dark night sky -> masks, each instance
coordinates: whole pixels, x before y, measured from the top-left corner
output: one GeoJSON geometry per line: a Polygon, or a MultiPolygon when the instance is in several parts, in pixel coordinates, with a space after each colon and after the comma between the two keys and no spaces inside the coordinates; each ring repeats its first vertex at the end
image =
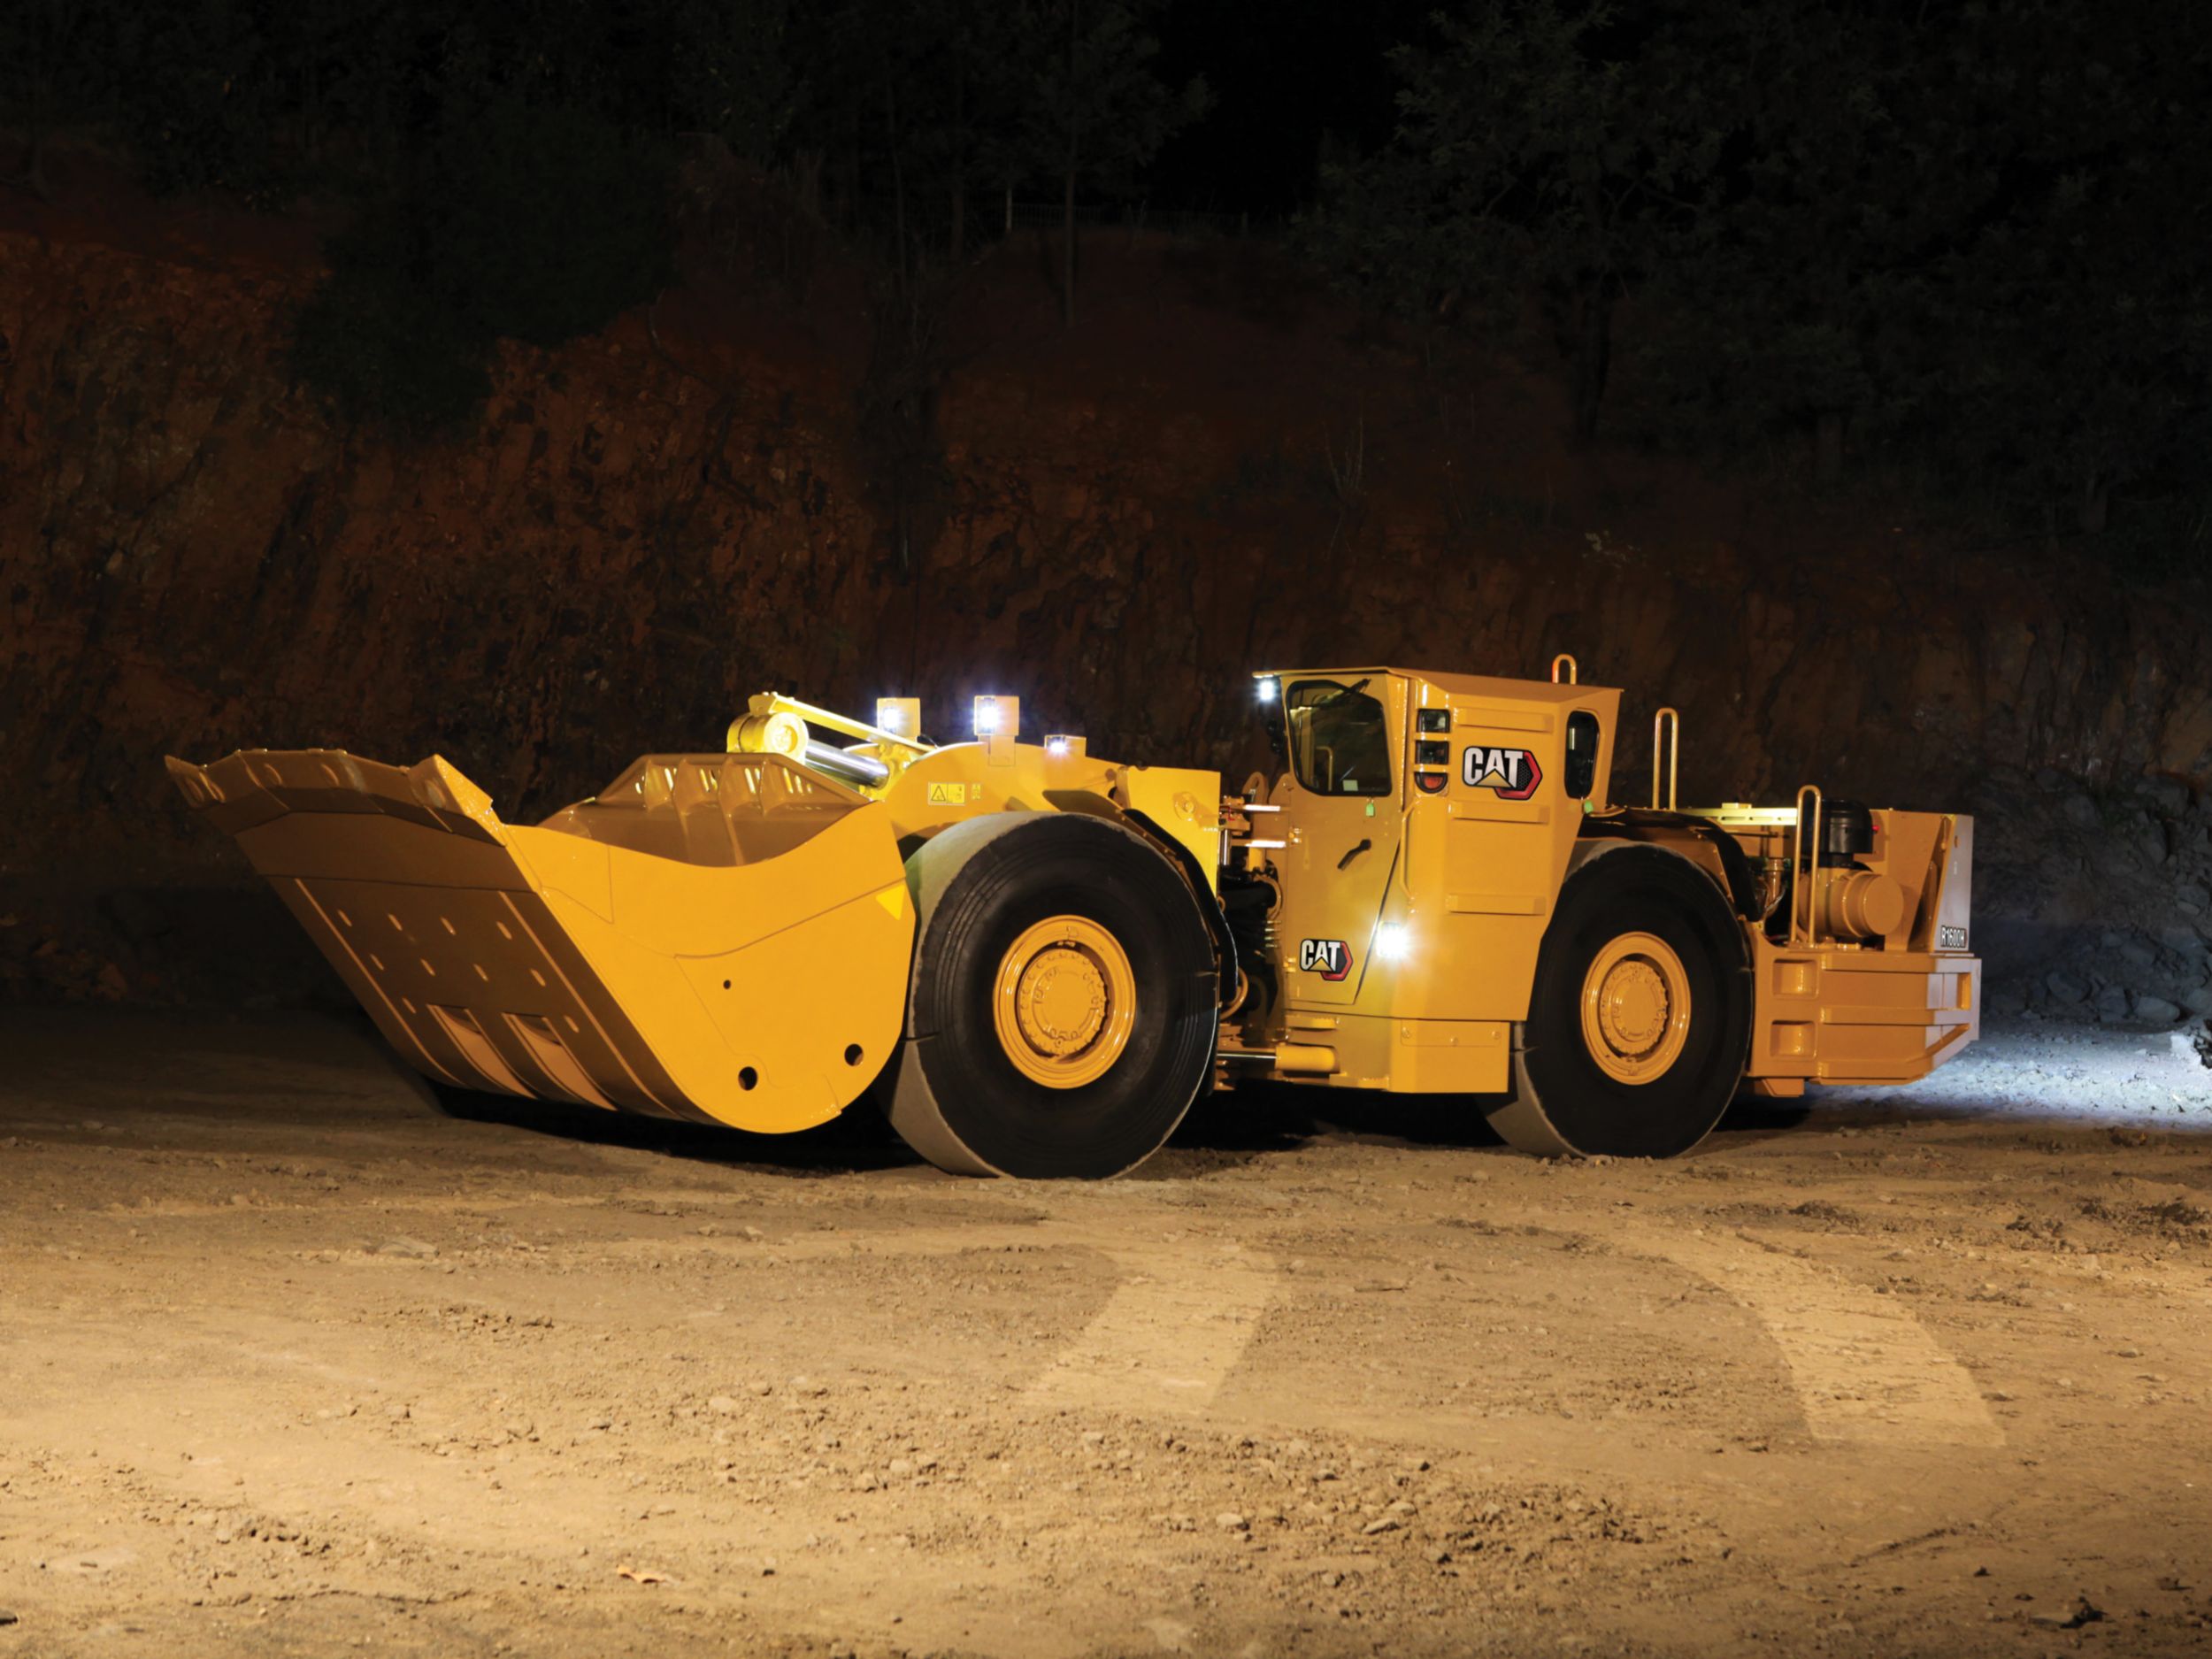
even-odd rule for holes
{"type": "Polygon", "coordinates": [[[1155,199],[1163,205],[1280,217],[1312,199],[1317,151],[1325,132],[1358,149],[1371,148],[1388,137],[1393,118],[1393,81],[1385,56],[1388,48],[1417,35],[1436,0],[1380,0],[1362,6],[1341,0],[1281,0],[1263,6],[1248,0],[1185,0],[1159,19],[1163,67],[1173,82],[1203,73],[1215,97],[1207,117],[1170,143],[1153,169],[1155,199]]]}

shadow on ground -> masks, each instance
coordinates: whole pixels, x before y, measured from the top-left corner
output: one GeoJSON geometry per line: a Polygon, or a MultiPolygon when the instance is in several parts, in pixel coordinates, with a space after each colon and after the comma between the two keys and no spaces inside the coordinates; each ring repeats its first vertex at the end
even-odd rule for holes
{"type": "MultiPolygon", "coordinates": [[[[914,1179],[946,1180],[905,1148],[870,1098],[820,1126],[784,1137],[433,1087],[402,1064],[363,1015],[206,1014],[73,1007],[0,1012],[0,1048],[11,1060],[0,1096],[0,1136],[19,1127],[46,1129],[147,1115],[178,1125],[217,1117],[274,1131],[295,1122],[357,1132],[421,1112],[525,1133],[543,1143],[618,1148],[803,1179],[864,1171],[910,1172],[914,1179]]],[[[1802,1101],[1740,1098],[1693,1158],[1725,1157],[1811,1133],[2004,1123],[2013,1135],[2039,1143],[2055,1135],[2212,1135],[2212,1079],[2193,1031],[2137,1032],[2025,1021],[1990,1027],[1983,1041],[1920,1082],[1893,1089],[1816,1089],[1802,1101]]],[[[1511,1156],[1485,1120],[1491,1096],[1415,1096],[1285,1084],[1249,1083],[1201,1098],[1165,1149],[1132,1174],[1135,1180],[1195,1179],[1330,1144],[1467,1149],[1511,1156]]]]}
{"type": "MultiPolygon", "coordinates": [[[[1504,1149],[1483,1117],[1485,1102],[1473,1098],[1402,1096],[1378,1090],[1326,1090],[1282,1084],[1247,1084],[1233,1091],[1217,1091],[1198,1100],[1165,1148],[1126,1178],[1138,1180],[1188,1179],[1293,1152],[1316,1141],[1504,1149]]],[[[785,1135],[757,1134],[717,1125],[625,1114],[457,1089],[419,1079],[394,1060],[394,1069],[434,1109],[446,1117],[592,1145],[613,1146],[763,1172],[818,1177],[868,1170],[928,1167],[900,1141],[872,1096],[864,1096],[827,1124],[785,1135]]]]}
{"type": "Polygon", "coordinates": [[[783,1135],[753,1133],[728,1127],[460,1090],[422,1080],[420,1092],[442,1115],[460,1120],[494,1125],[574,1142],[646,1151],[757,1172],[810,1179],[902,1167],[926,1170],[928,1166],[901,1141],[879,1111],[865,1098],[824,1125],[783,1135]]]}

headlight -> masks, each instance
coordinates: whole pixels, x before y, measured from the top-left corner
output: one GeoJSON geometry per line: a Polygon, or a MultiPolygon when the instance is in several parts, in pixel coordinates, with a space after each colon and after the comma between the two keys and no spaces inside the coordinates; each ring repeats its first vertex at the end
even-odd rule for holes
{"type": "Polygon", "coordinates": [[[1256,682],[1256,698],[1261,704],[1269,704],[1277,701],[1279,688],[1278,680],[1274,676],[1260,677],[1256,682]]]}
{"type": "Polygon", "coordinates": [[[984,737],[995,734],[1000,730],[1001,713],[997,698],[991,696],[979,696],[973,702],[973,732],[976,736],[984,737]]]}
{"type": "Polygon", "coordinates": [[[1410,954],[1411,940],[1409,931],[1403,924],[1386,923],[1378,926],[1374,940],[1374,953],[1378,960],[1387,962],[1402,961],[1410,954]]]}

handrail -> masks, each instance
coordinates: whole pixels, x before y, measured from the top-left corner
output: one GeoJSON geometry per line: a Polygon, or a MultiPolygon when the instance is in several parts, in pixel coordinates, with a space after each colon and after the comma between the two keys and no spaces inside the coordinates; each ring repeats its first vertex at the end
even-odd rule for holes
{"type": "Polygon", "coordinates": [[[1824,825],[1822,794],[1816,786],[1808,783],[1798,791],[1796,820],[1793,829],[1791,874],[1792,893],[1789,940],[1792,946],[1816,944],[1816,908],[1814,902],[1813,879],[1824,825]],[[1813,864],[1806,864],[1803,846],[1806,825],[1805,798],[1809,794],[1812,796],[1813,864]],[[1798,925],[1801,907],[1804,915],[1804,926],[1801,939],[1798,925]]]}
{"type": "Polygon", "coordinates": [[[1565,664],[1566,671],[1564,684],[1577,684],[1578,665],[1572,655],[1563,651],[1553,658],[1550,669],[1550,679],[1553,683],[1562,683],[1561,665],[1565,664]]]}
{"type": "Polygon", "coordinates": [[[1652,803],[1654,810],[1660,808],[1660,764],[1663,727],[1671,730],[1671,742],[1668,749],[1667,784],[1665,807],[1670,811],[1677,810],[1680,722],[1678,711],[1671,706],[1662,706],[1655,715],[1653,732],[1652,803]]]}

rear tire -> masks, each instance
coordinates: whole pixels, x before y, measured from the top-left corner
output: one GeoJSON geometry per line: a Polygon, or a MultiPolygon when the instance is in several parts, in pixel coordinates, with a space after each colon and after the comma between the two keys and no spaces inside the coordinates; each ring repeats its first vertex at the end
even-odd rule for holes
{"type": "Polygon", "coordinates": [[[1711,879],[1685,858],[1649,846],[1619,846],[1593,857],[1567,878],[1540,949],[1527,1019],[1516,1027],[1511,1099],[1489,1115],[1492,1126],[1515,1148],[1540,1156],[1674,1156],[1697,1145],[1718,1121],[1746,1073],[1751,1021],[1750,975],[1742,926],[1711,879]]]}
{"type": "Polygon", "coordinates": [[[907,1024],[888,1108],[893,1125],[918,1153],[948,1171],[1033,1179],[1109,1177],[1129,1170],[1157,1150],[1180,1123],[1211,1068],[1220,994],[1212,939],[1183,877],[1141,836],[1106,818],[1074,814],[1020,812],[973,820],[941,833],[909,860],[918,930],[907,1024]]]}

